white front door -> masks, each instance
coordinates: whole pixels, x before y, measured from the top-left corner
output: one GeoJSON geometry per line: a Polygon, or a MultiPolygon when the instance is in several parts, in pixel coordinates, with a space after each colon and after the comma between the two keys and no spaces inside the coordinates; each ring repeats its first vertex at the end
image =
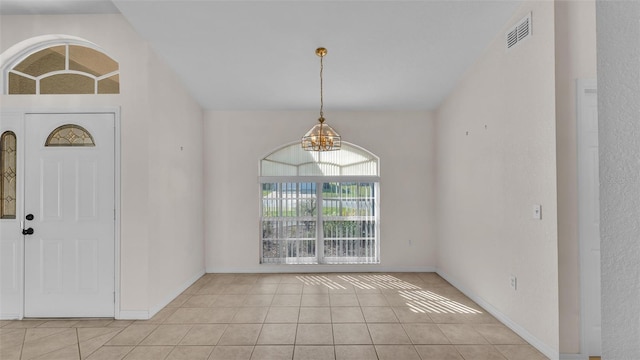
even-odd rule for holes
{"type": "Polygon", "coordinates": [[[580,250],[580,259],[582,310],[581,315],[583,324],[583,353],[590,356],[601,356],[601,308],[600,235],[599,176],[598,129],[597,92],[595,82],[588,82],[584,81],[578,83],[578,117],[577,121],[578,157],[578,202],[579,206],[578,215],[580,250]]]}
{"type": "Polygon", "coordinates": [[[114,171],[115,117],[113,113],[95,114],[25,114],[25,176],[24,197],[25,259],[24,316],[29,317],[114,317],[114,262],[115,208],[114,171]]]}

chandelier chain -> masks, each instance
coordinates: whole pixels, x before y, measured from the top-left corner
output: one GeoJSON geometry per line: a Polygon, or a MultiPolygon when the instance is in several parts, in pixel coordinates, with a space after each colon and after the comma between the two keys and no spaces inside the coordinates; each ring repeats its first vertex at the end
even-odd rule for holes
{"type": "Polygon", "coordinates": [[[323,56],[321,56],[320,59],[320,117],[322,120],[323,116],[323,56]]]}

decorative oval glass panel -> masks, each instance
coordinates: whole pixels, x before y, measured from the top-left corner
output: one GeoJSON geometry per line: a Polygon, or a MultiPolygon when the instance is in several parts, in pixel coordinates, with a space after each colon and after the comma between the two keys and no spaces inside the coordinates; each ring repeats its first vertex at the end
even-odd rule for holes
{"type": "Polygon", "coordinates": [[[52,131],[45,142],[45,146],[69,146],[92,147],[96,145],[91,134],[84,128],[78,125],[72,124],[65,124],[52,131]]]}

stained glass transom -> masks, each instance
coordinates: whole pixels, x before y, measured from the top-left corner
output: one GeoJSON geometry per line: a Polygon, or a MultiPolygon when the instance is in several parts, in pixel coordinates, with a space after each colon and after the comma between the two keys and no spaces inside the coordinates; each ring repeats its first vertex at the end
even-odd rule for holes
{"type": "Polygon", "coordinates": [[[15,133],[8,131],[3,133],[0,139],[0,173],[2,177],[0,184],[0,197],[1,201],[0,208],[0,219],[16,219],[16,197],[17,191],[16,187],[17,167],[17,141],[15,133]]]}
{"type": "Polygon", "coordinates": [[[45,142],[45,146],[78,146],[91,147],[96,145],[91,134],[81,126],[73,124],[67,124],[59,127],[52,131],[45,142]]]}
{"type": "Polygon", "coordinates": [[[37,51],[29,55],[8,70],[7,87],[8,94],[119,94],[119,66],[117,62],[105,54],[93,48],[78,45],[66,44],[58,44],[37,51]]]}

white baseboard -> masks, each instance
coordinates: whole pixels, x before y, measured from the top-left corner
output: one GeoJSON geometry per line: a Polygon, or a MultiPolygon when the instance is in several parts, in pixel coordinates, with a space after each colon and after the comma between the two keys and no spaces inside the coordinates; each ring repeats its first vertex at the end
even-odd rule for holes
{"type": "Polygon", "coordinates": [[[454,279],[449,276],[440,270],[435,270],[439,275],[463,293],[468,297],[486,310],[505,325],[546,356],[551,360],[559,360],[560,356],[559,352],[546,344],[533,335],[523,327],[512,320],[484,299],[471,292],[454,279]]]}
{"type": "Polygon", "coordinates": [[[166,306],[184,291],[196,281],[203,275],[205,274],[205,269],[201,269],[178,288],[168,295],[160,302],[154,306],[150,308],[148,316],[149,320],[152,317],[166,306]]]}
{"type": "Polygon", "coordinates": [[[589,357],[587,355],[581,354],[562,354],[561,352],[560,356],[560,360],[588,360],[589,357]]]}
{"type": "Polygon", "coordinates": [[[275,264],[263,264],[253,267],[244,267],[240,268],[226,267],[206,267],[206,273],[325,273],[348,272],[435,272],[437,268],[430,266],[404,267],[389,267],[377,265],[297,265],[275,264]]]}
{"type": "Polygon", "coordinates": [[[15,314],[7,313],[5,314],[1,314],[0,316],[0,320],[21,320],[22,318],[23,317],[19,314],[15,314]]]}
{"type": "Polygon", "coordinates": [[[185,282],[182,285],[167,296],[160,302],[154,306],[147,311],[141,310],[120,310],[119,315],[116,319],[123,320],[146,320],[150,319],[172,301],[185,290],[190,286],[204,274],[204,269],[201,269],[193,276],[185,282]]]}
{"type": "Polygon", "coordinates": [[[148,311],[140,310],[120,310],[119,314],[120,315],[115,318],[118,320],[147,320],[151,317],[149,317],[149,313],[148,311]]]}

